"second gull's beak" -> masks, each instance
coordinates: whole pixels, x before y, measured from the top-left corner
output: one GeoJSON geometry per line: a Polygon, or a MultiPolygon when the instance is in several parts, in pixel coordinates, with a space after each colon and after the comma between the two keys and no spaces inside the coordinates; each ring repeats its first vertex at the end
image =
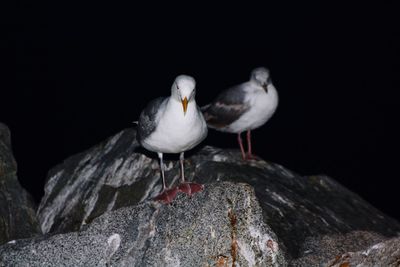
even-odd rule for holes
{"type": "Polygon", "coordinates": [[[182,100],[183,112],[184,110],[184,115],[186,115],[186,114],[188,103],[187,97],[186,97],[182,100]]]}

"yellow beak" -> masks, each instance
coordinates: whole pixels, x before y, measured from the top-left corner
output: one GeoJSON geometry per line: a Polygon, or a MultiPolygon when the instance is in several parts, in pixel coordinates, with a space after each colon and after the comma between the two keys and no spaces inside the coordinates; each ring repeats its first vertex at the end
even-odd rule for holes
{"type": "Polygon", "coordinates": [[[184,110],[184,115],[186,115],[186,114],[188,103],[187,97],[186,97],[182,100],[183,112],[184,110]]]}

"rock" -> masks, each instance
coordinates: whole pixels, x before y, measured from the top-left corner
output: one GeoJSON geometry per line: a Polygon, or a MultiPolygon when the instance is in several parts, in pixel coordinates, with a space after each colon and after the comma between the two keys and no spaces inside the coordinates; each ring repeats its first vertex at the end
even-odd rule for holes
{"type": "MultiPolygon", "coordinates": [[[[127,129],[96,146],[67,160],[50,171],[45,188],[45,193],[37,213],[44,236],[27,239],[12,241],[0,247],[0,266],[180,266],[329,266],[349,266],[350,262],[364,266],[383,266],[397,264],[399,245],[398,239],[387,239],[400,233],[400,224],[377,210],[358,196],[327,176],[301,176],[279,165],[261,160],[244,162],[238,151],[205,147],[188,154],[185,167],[188,180],[205,184],[205,190],[189,198],[181,192],[171,205],[164,205],[150,200],[162,189],[156,155],[141,150],[135,140],[136,132],[132,129],[127,129]]],[[[1,165],[2,181],[9,177],[16,179],[15,173],[16,165],[12,155],[2,152],[10,149],[9,132],[1,130],[1,165]]],[[[179,179],[179,170],[177,158],[166,159],[167,168],[166,175],[168,182],[176,183],[179,179]]],[[[15,200],[15,214],[22,214],[26,204],[15,200]]],[[[20,187],[19,197],[30,198],[20,187]]]]}
{"type": "Polygon", "coordinates": [[[77,232],[58,234],[49,237],[20,240],[0,247],[0,266],[139,266],[287,266],[283,250],[275,234],[263,221],[262,211],[256,198],[253,188],[246,184],[227,182],[208,184],[204,191],[190,198],[185,195],[179,195],[172,205],[164,205],[157,202],[151,201],[105,213],[77,232]]]}
{"type": "Polygon", "coordinates": [[[17,171],[17,165],[12,153],[10,133],[8,127],[0,122],[0,244],[15,239],[31,237],[41,232],[40,231],[35,214],[35,206],[32,198],[21,186],[18,181],[16,173],[17,171]]]}
{"type": "Polygon", "coordinates": [[[335,258],[328,263],[327,266],[332,267],[360,266],[365,267],[374,267],[379,266],[392,267],[396,267],[400,266],[400,237],[396,238],[393,238],[377,244],[375,244],[364,250],[356,252],[347,252],[342,255],[335,258]]]}
{"type": "MultiPolygon", "coordinates": [[[[281,247],[286,247],[289,258],[294,259],[305,257],[306,244],[312,240],[322,240],[326,236],[343,235],[356,231],[370,232],[371,236],[375,233],[385,237],[396,236],[400,231],[400,224],[376,209],[357,195],[327,176],[301,176],[279,165],[261,160],[257,161],[243,162],[239,151],[205,147],[188,155],[185,167],[188,178],[207,185],[219,181],[229,181],[247,183],[254,187],[263,212],[264,223],[269,226],[278,237],[281,247]]],[[[156,155],[141,151],[135,139],[135,130],[127,129],[91,149],[70,158],[50,171],[43,198],[38,211],[38,216],[42,230],[46,233],[59,233],[79,230],[85,225],[105,212],[140,203],[157,195],[161,188],[161,183],[156,155]]],[[[166,173],[167,181],[176,183],[179,179],[179,169],[177,159],[166,161],[167,169],[166,173]]],[[[328,261],[332,255],[328,252],[318,251],[328,261]]],[[[356,244],[348,244],[347,249],[362,249],[356,244]]],[[[365,246],[371,245],[366,241],[365,246]]]]}
{"type": "Polygon", "coordinates": [[[381,235],[374,233],[362,231],[355,231],[345,234],[338,234],[319,237],[313,237],[307,238],[301,248],[302,254],[301,256],[290,263],[290,267],[315,266],[331,266],[332,259],[333,259],[349,251],[358,251],[387,239],[381,235]]]}

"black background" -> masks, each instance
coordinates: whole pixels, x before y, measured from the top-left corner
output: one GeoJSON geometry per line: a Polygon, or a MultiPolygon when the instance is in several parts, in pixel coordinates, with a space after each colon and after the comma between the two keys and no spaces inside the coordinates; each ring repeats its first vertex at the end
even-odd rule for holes
{"type": "MultiPolygon", "coordinates": [[[[136,5],[132,3],[104,2],[38,2],[28,0],[14,3],[4,9],[2,41],[3,66],[0,93],[0,120],[11,128],[14,152],[19,166],[18,176],[22,184],[39,201],[42,194],[47,171],[70,155],[84,150],[125,128],[130,127],[148,101],[161,95],[168,95],[174,78],[180,74],[190,74],[197,80],[197,103],[202,106],[212,100],[220,90],[247,80],[252,69],[259,66],[268,67],[280,97],[280,104],[274,117],[265,125],[253,133],[254,152],[267,160],[281,164],[303,175],[327,173],[391,216],[400,219],[398,204],[398,137],[395,131],[398,123],[399,41],[398,37],[397,10],[392,2],[365,3],[360,4],[338,3],[333,4],[298,1],[290,4],[286,1],[221,5],[162,5],[155,3],[136,5]]],[[[236,136],[210,131],[206,144],[222,147],[237,147],[236,136]]]]}

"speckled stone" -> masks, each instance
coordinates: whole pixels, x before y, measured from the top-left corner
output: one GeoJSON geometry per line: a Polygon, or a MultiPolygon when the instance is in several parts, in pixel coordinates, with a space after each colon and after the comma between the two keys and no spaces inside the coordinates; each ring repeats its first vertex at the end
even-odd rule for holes
{"type": "Polygon", "coordinates": [[[11,144],[10,132],[7,126],[1,123],[0,124],[0,245],[8,241],[15,239],[31,237],[40,233],[40,229],[35,214],[35,205],[30,195],[20,185],[16,175],[17,169],[17,165],[12,153],[11,144]]]}
{"type": "Polygon", "coordinates": [[[252,187],[241,183],[222,182],[207,185],[204,191],[190,198],[182,194],[170,206],[151,201],[105,213],[77,232],[58,234],[48,237],[20,240],[0,247],[0,266],[139,266],[287,266],[284,254],[284,249],[273,232],[263,221],[262,212],[252,187]]]}
{"type": "MultiPolygon", "coordinates": [[[[303,256],[304,243],[311,238],[317,240],[327,236],[347,234],[356,231],[362,231],[379,234],[385,237],[396,236],[400,230],[400,224],[376,209],[356,194],[347,189],[330,177],[324,176],[302,176],[279,165],[262,160],[244,162],[238,150],[225,150],[206,146],[186,154],[185,172],[189,180],[193,180],[207,185],[219,181],[230,181],[250,184],[254,188],[262,209],[264,223],[270,227],[279,238],[282,246],[286,247],[289,256],[295,259],[303,256]]],[[[80,154],[73,156],[51,170],[45,189],[45,195],[39,207],[38,216],[42,230],[46,233],[53,232],[58,233],[78,230],[105,212],[143,202],[157,195],[161,188],[158,163],[156,155],[140,149],[135,139],[136,133],[134,129],[126,129],[100,144],[80,154]]],[[[167,182],[176,184],[179,180],[179,165],[176,157],[165,158],[167,182]]]]}
{"type": "Polygon", "coordinates": [[[311,237],[306,239],[300,250],[302,253],[299,258],[295,259],[290,262],[290,267],[317,266],[330,266],[331,261],[340,255],[341,255],[350,251],[355,251],[362,250],[387,239],[381,235],[372,232],[360,231],[356,231],[345,234],[328,235],[320,237],[311,237]]]}
{"type": "Polygon", "coordinates": [[[348,267],[352,266],[369,267],[375,267],[379,266],[386,267],[396,267],[400,266],[400,238],[396,237],[373,245],[367,248],[360,251],[354,252],[348,252],[334,258],[329,262],[328,262],[326,266],[333,267],[348,267]]]}

